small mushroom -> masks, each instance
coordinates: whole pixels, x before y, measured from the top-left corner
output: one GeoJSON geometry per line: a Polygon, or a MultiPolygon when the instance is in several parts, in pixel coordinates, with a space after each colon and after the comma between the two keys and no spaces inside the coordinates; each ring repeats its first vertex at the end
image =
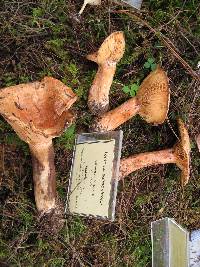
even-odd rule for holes
{"type": "Polygon", "coordinates": [[[49,77],[45,77],[41,82],[37,82],[22,84],[1,89],[0,92],[0,113],[13,128],[20,138],[28,144],[32,155],[33,167],[33,171],[34,189],[36,205],[39,212],[44,213],[50,211],[56,207],[56,185],[54,159],[54,151],[52,141],[53,138],[60,135],[69,124],[73,121],[74,115],[68,110],[76,100],[77,97],[70,88],[66,86],[59,80],[49,77]]]}
{"type": "Polygon", "coordinates": [[[163,123],[166,118],[169,106],[170,98],[170,91],[168,83],[168,78],[165,72],[162,68],[158,66],[156,70],[152,72],[145,78],[140,87],[136,96],[130,99],[118,107],[102,115],[94,124],[92,128],[97,131],[110,131],[115,129],[122,124],[137,114],[139,114],[145,120],[149,123],[156,125],[163,123]]]}
{"type": "Polygon", "coordinates": [[[190,169],[189,165],[190,161],[190,144],[188,132],[184,124],[181,119],[178,119],[178,123],[180,136],[180,140],[175,144],[173,148],[171,148],[159,151],[142,153],[125,158],[121,160],[120,165],[120,179],[122,179],[131,173],[142,168],[154,165],[172,163],[176,164],[181,170],[181,185],[183,186],[187,184],[189,179],[190,169]]]}
{"type": "Polygon", "coordinates": [[[113,79],[116,70],[116,66],[117,62],[121,59],[124,53],[125,49],[125,41],[123,32],[119,31],[113,33],[106,38],[97,52],[94,53],[87,56],[87,60],[88,59],[95,62],[99,65],[98,70],[95,77],[92,85],[89,91],[88,106],[92,114],[100,115],[107,111],[109,107],[109,92],[113,79]]]}
{"type": "Polygon", "coordinates": [[[101,0],[84,0],[84,2],[82,6],[80,12],[79,10],[79,14],[80,16],[83,12],[87,4],[94,5],[100,5],[101,4],[101,0]]]}

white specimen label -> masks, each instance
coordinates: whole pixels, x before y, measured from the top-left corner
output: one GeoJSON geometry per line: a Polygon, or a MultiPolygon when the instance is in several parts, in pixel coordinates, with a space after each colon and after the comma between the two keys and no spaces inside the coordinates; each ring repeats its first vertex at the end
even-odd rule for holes
{"type": "Polygon", "coordinates": [[[111,191],[112,186],[111,186],[113,167],[115,140],[111,139],[112,140],[103,140],[96,142],[90,142],[81,144],[77,144],[76,147],[72,172],[71,183],[69,195],[69,211],[73,213],[105,217],[108,217],[110,197],[111,191]]]}
{"type": "Polygon", "coordinates": [[[199,267],[200,265],[200,229],[196,230],[195,230],[191,232],[190,251],[190,267],[199,267]]]}

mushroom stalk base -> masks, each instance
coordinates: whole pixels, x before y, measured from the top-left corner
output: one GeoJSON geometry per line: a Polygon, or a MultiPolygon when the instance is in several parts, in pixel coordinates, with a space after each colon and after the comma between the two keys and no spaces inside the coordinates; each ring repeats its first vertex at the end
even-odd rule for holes
{"type": "Polygon", "coordinates": [[[43,143],[31,145],[29,143],[30,150],[31,150],[33,166],[33,171],[34,189],[36,205],[39,212],[45,213],[56,207],[56,181],[55,176],[54,155],[54,151],[53,147],[52,140],[48,140],[48,141],[43,143]]]}
{"type": "Polygon", "coordinates": [[[112,84],[114,73],[115,75],[116,67],[116,63],[114,62],[107,62],[105,63],[99,66],[99,67],[92,85],[89,92],[88,101],[88,106],[92,114],[96,115],[100,115],[104,113],[108,110],[109,106],[109,94],[110,88],[112,84]]]}
{"type": "Polygon", "coordinates": [[[118,107],[106,113],[99,119],[98,118],[95,124],[94,123],[93,129],[99,131],[110,131],[115,129],[125,122],[132,118],[133,116],[137,114],[140,108],[138,101],[136,97],[134,97],[124,103],[118,107]]]}
{"type": "Polygon", "coordinates": [[[142,168],[154,165],[172,163],[176,163],[176,158],[173,152],[174,150],[172,147],[171,149],[167,149],[159,151],[142,153],[135,155],[129,157],[121,160],[120,165],[120,175],[119,179],[123,179],[131,173],[142,168]]]}

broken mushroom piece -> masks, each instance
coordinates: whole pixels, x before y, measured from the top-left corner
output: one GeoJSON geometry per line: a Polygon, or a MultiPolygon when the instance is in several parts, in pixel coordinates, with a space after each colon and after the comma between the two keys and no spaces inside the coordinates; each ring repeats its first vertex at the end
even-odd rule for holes
{"type": "Polygon", "coordinates": [[[187,184],[189,179],[190,170],[189,166],[190,160],[190,145],[188,132],[184,124],[181,119],[178,119],[178,124],[180,136],[180,140],[175,144],[173,148],[163,150],[159,151],[142,153],[135,155],[129,157],[121,160],[120,165],[120,179],[122,179],[131,173],[142,168],[154,165],[171,163],[175,163],[182,171],[181,176],[181,185],[183,186],[187,184]]]}
{"type": "Polygon", "coordinates": [[[70,88],[66,86],[59,80],[49,77],[45,77],[41,82],[37,82],[22,84],[1,89],[0,92],[0,113],[13,128],[20,138],[28,144],[32,155],[33,165],[33,171],[34,189],[36,205],[39,212],[44,213],[48,212],[56,207],[56,185],[54,159],[54,151],[52,141],[53,138],[60,135],[66,127],[70,125],[73,120],[74,116],[69,110],[72,105],[76,101],[77,97],[70,88]]]}
{"type": "Polygon", "coordinates": [[[124,53],[125,49],[125,41],[123,32],[119,31],[113,33],[106,38],[97,52],[93,54],[88,55],[87,58],[88,59],[95,62],[99,65],[98,70],[95,77],[92,85],[89,91],[88,102],[88,106],[92,114],[100,115],[107,111],[109,107],[109,92],[113,79],[116,70],[116,66],[117,62],[121,59],[124,53]]]}
{"type": "Polygon", "coordinates": [[[79,14],[80,16],[83,12],[87,4],[94,5],[100,5],[101,4],[101,0],[84,0],[84,2],[82,6],[80,12],[79,10],[79,14]]]}
{"type": "Polygon", "coordinates": [[[168,83],[168,78],[165,72],[162,68],[158,66],[156,70],[152,72],[145,78],[140,87],[136,96],[127,101],[118,107],[106,113],[96,120],[92,128],[96,131],[110,131],[115,129],[122,124],[137,114],[139,114],[145,120],[149,123],[156,125],[163,123],[166,118],[169,106],[170,98],[170,91],[168,83]]]}

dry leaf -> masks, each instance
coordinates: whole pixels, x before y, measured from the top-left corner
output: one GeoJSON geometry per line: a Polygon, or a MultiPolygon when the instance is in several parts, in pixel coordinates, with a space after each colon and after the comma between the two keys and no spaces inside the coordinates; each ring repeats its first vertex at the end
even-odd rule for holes
{"type": "Polygon", "coordinates": [[[79,14],[82,14],[87,4],[94,5],[100,5],[101,4],[101,0],[84,0],[83,6],[82,7],[80,11],[79,10],[79,14]]]}

